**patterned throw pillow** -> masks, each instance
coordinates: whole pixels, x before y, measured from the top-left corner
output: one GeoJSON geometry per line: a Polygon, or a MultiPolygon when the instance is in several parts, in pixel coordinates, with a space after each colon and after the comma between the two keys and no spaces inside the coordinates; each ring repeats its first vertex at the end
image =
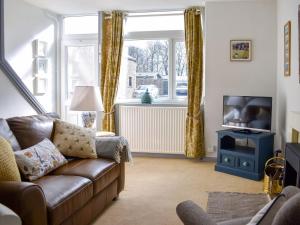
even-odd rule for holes
{"type": "Polygon", "coordinates": [[[16,162],[13,151],[11,146],[7,140],[1,136],[0,137],[0,181],[21,181],[20,175],[16,162]]]}
{"type": "Polygon", "coordinates": [[[27,149],[15,152],[15,155],[18,166],[24,177],[31,181],[35,180],[47,174],[57,168],[67,163],[67,161],[65,158],[53,144],[50,140],[44,139],[43,141],[27,149]]]}
{"type": "Polygon", "coordinates": [[[60,120],[55,120],[55,132],[53,142],[63,155],[81,158],[97,158],[95,139],[95,131],[77,126],[60,120]]]}

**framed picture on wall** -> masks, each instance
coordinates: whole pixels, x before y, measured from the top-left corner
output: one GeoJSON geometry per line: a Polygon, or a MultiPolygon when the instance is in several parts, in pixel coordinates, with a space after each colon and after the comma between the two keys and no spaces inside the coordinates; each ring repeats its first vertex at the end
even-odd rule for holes
{"type": "Polygon", "coordinates": [[[251,61],[252,59],[252,41],[250,40],[231,40],[230,43],[230,60],[233,61],[251,61]]]}
{"type": "Polygon", "coordinates": [[[290,76],[291,61],[290,56],[291,58],[291,21],[289,21],[285,24],[284,29],[284,75],[286,76],[290,76]]]}
{"type": "Polygon", "coordinates": [[[43,74],[43,75],[47,74],[48,70],[48,59],[46,58],[36,58],[35,61],[35,73],[38,74],[43,74]]]}
{"type": "Polygon", "coordinates": [[[39,39],[37,39],[33,41],[33,56],[36,57],[46,57],[47,53],[47,44],[48,46],[47,42],[38,40],[39,39]]]}
{"type": "Polygon", "coordinates": [[[47,90],[47,78],[42,75],[37,75],[34,80],[34,94],[37,95],[42,95],[46,94],[47,90]]]}

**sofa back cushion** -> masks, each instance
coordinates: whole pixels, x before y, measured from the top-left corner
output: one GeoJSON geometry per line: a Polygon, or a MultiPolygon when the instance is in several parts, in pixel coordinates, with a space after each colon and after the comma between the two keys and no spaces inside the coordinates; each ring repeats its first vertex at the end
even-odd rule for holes
{"type": "Polygon", "coordinates": [[[300,192],[292,197],[287,201],[285,203],[279,210],[275,216],[272,225],[298,225],[300,220],[300,192]]]}
{"type": "Polygon", "coordinates": [[[10,128],[17,139],[21,148],[21,149],[25,149],[35,145],[36,144],[42,141],[46,138],[50,140],[52,140],[54,118],[48,115],[36,115],[32,116],[20,117],[15,117],[7,119],[7,122],[10,128]]]}
{"type": "Polygon", "coordinates": [[[286,196],[283,194],[281,194],[264,206],[251,220],[247,225],[270,225],[272,222],[277,212],[287,200],[286,196]]]}
{"type": "Polygon", "coordinates": [[[7,140],[11,145],[14,151],[22,150],[16,138],[10,128],[5,119],[0,119],[0,136],[1,136],[7,140]]]}

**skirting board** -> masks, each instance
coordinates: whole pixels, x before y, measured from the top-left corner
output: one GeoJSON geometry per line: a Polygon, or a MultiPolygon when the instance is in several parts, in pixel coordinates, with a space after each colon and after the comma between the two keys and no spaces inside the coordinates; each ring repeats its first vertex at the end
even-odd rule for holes
{"type": "MultiPolygon", "coordinates": [[[[161,158],[166,158],[183,159],[189,159],[184,156],[186,155],[181,154],[172,154],[154,153],[146,153],[136,152],[132,152],[132,156],[135,157],[144,157],[161,158]]],[[[199,161],[208,162],[216,162],[217,158],[213,157],[206,157],[202,159],[199,159],[199,161]]],[[[196,160],[198,160],[197,158],[196,160]]]]}

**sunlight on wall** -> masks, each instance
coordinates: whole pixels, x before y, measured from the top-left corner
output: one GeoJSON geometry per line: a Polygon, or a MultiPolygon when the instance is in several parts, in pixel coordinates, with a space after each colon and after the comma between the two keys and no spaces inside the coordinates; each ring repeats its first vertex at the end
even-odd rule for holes
{"type": "Polygon", "coordinates": [[[53,111],[53,88],[55,80],[54,71],[53,72],[54,65],[52,53],[54,50],[54,46],[55,28],[53,24],[52,24],[28,40],[25,41],[19,46],[11,53],[6,55],[8,61],[12,67],[22,80],[30,91],[34,94],[34,80],[36,72],[35,69],[35,60],[33,56],[33,41],[37,39],[43,41],[47,42],[47,53],[46,57],[48,60],[48,71],[46,75],[47,79],[47,87],[46,94],[42,95],[36,97],[40,103],[44,106],[47,111],[53,111]]]}

